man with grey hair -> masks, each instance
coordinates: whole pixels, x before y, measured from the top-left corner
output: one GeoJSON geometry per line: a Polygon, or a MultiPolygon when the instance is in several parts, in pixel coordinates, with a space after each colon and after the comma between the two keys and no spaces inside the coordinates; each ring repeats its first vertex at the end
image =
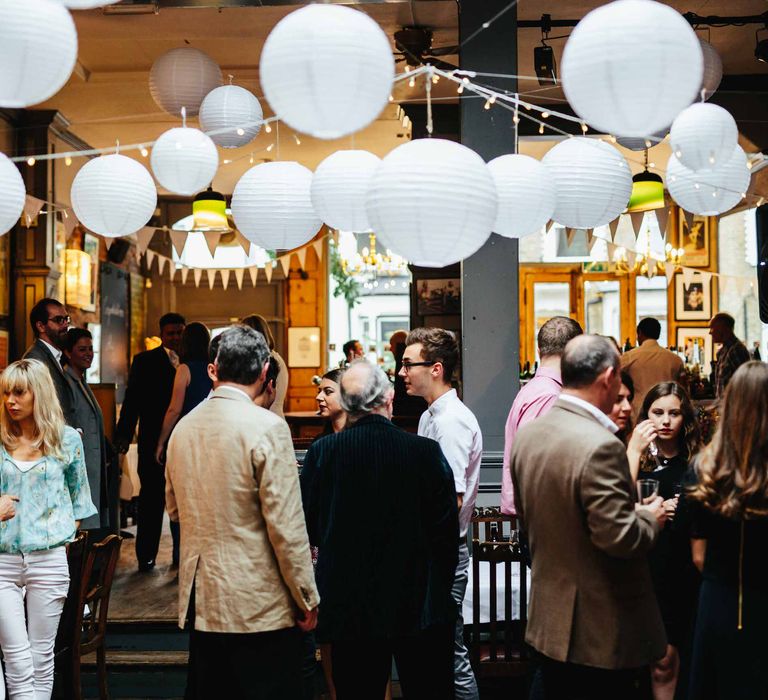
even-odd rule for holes
{"type": "Polygon", "coordinates": [[[518,519],[529,539],[532,558],[532,582],[526,640],[540,655],[540,681],[546,698],[635,698],[634,682],[639,670],[665,654],[666,639],[645,555],[653,546],[666,518],[661,497],[636,506],[625,446],[615,435],[617,428],[608,417],[620,389],[620,358],[611,340],[598,336],[581,334],[567,344],[561,362],[563,393],[547,414],[520,429],[511,452],[510,463],[518,519]]]}
{"type": "Polygon", "coordinates": [[[181,554],[179,584],[179,626],[188,618],[191,626],[187,698],[209,699],[221,694],[222,678],[227,680],[228,696],[249,699],[278,697],[299,700],[302,696],[303,631],[314,629],[319,601],[303,515],[295,456],[288,426],[282,418],[252,403],[264,383],[271,355],[263,335],[246,326],[238,325],[226,329],[217,339],[218,348],[208,369],[215,379],[213,395],[179,421],[169,441],[167,456],[167,505],[170,518],[181,523],[181,554]]]}
{"type": "Polygon", "coordinates": [[[436,442],[404,432],[391,422],[394,391],[384,371],[363,360],[357,360],[343,374],[340,383],[341,403],[350,418],[344,431],[318,439],[308,450],[300,479],[310,543],[319,547],[316,576],[323,603],[318,620],[317,640],[331,644],[334,682],[338,700],[384,697],[393,655],[405,698],[453,698],[453,630],[457,611],[451,593],[457,563],[459,530],[456,492],[451,470],[436,442]]]}

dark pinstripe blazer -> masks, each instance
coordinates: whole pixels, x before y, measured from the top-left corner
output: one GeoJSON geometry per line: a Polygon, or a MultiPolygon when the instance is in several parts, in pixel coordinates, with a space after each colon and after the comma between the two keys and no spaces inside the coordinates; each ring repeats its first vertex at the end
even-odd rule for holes
{"type": "Polygon", "coordinates": [[[457,563],[459,538],[457,501],[452,473],[437,442],[401,431],[383,416],[368,415],[341,432],[316,441],[308,450],[300,479],[310,543],[319,547],[316,575],[321,598],[318,632],[320,640],[396,637],[455,620],[456,610],[450,593],[457,563]]]}

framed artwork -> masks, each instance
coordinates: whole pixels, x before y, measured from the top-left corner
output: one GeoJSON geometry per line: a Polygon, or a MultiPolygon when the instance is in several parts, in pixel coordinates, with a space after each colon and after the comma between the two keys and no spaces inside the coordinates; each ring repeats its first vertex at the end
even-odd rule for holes
{"type": "Polygon", "coordinates": [[[321,366],[321,331],[320,327],[288,327],[288,366],[295,368],[316,368],[321,366]]]}
{"type": "Polygon", "coordinates": [[[89,256],[91,260],[91,295],[89,304],[80,308],[85,311],[96,311],[96,302],[98,290],[99,272],[99,239],[95,236],[89,233],[85,233],[83,237],[83,249],[89,256]]]}
{"type": "Polygon", "coordinates": [[[93,346],[94,356],[91,368],[86,371],[86,382],[96,384],[101,383],[101,324],[89,322],[86,327],[91,333],[93,346]]]}
{"type": "Polygon", "coordinates": [[[711,235],[712,231],[711,217],[694,215],[690,228],[681,209],[678,218],[678,247],[684,249],[683,264],[688,267],[708,268],[710,264],[711,235]]]}
{"type": "Polygon", "coordinates": [[[713,342],[708,327],[693,327],[677,326],[677,344],[678,350],[684,353],[686,358],[686,364],[694,365],[699,364],[704,374],[707,375],[711,374],[713,359],[713,342]]]}
{"type": "Polygon", "coordinates": [[[417,314],[422,315],[457,314],[461,313],[461,285],[460,278],[452,278],[450,279],[422,279],[417,282],[416,292],[417,296],[417,314]]]}
{"type": "Polygon", "coordinates": [[[676,273],[675,278],[675,321],[708,321],[712,315],[712,279],[705,280],[701,275],[695,275],[687,284],[683,273],[676,273]]]}

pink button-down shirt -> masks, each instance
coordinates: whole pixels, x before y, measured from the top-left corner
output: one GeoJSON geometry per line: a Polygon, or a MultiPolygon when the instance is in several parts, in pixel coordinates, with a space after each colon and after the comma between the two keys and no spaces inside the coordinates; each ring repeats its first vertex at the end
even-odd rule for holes
{"type": "Polygon", "coordinates": [[[559,396],[562,388],[561,378],[559,369],[540,367],[537,371],[535,377],[523,387],[517,395],[513,403],[506,423],[501,495],[501,512],[508,515],[515,515],[514,492],[509,466],[510,460],[510,454],[515,436],[520,427],[549,411],[552,406],[559,396]]]}

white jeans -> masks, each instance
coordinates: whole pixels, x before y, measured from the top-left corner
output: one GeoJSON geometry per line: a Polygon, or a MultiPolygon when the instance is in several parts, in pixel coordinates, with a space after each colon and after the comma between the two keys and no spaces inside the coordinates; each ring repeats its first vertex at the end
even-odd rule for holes
{"type": "MultiPolygon", "coordinates": [[[[54,647],[59,621],[69,586],[69,574],[65,546],[23,554],[0,554],[0,646],[4,655],[9,696],[11,700],[49,700],[52,694],[54,667],[54,647]]],[[[0,680],[0,699],[6,697],[0,680]]]]}

